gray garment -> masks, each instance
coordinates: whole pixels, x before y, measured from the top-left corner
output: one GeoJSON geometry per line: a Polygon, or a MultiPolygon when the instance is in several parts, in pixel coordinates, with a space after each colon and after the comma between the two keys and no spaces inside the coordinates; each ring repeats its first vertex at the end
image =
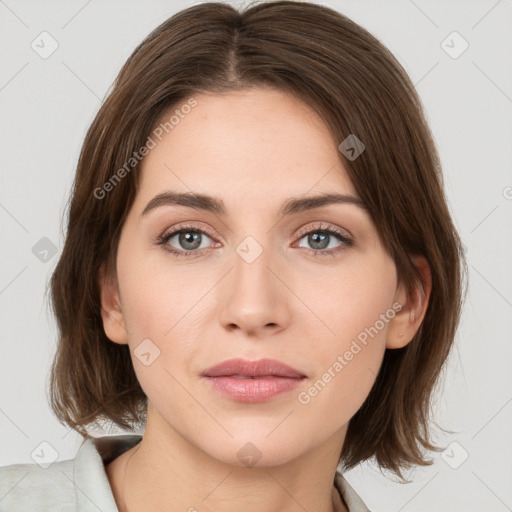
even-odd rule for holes
{"type": "MultiPolygon", "coordinates": [[[[0,467],[0,512],[118,512],[104,466],[135,445],[142,439],[142,435],[116,435],[88,439],[83,442],[74,459],[55,462],[45,469],[36,464],[17,464],[0,467]]],[[[370,512],[361,499],[340,473],[336,472],[335,485],[341,492],[350,512],[370,512]]]]}

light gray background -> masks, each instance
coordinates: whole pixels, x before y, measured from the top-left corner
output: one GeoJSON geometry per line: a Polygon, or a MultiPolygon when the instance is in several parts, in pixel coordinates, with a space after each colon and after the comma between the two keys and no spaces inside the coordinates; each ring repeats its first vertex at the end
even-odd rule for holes
{"type": "MultiPolygon", "coordinates": [[[[433,466],[408,473],[414,483],[403,485],[393,482],[368,463],[348,473],[347,477],[372,510],[379,512],[420,511],[512,511],[512,442],[511,329],[512,319],[512,148],[512,0],[460,1],[357,1],[331,0],[324,3],[350,16],[383,41],[398,58],[412,78],[423,101],[444,165],[446,191],[454,218],[466,246],[470,273],[470,288],[456,344],[435,410],[438,423],[455,433],[437,438],[442,444],[456,442],[444,456],[455,466],[466,451],[470,457],[455,470],[438,455],[433,466]],[[455,60],[446,53],[440,43],[455,30],[469,43],[469,48],[455,60]]],[[[55,326],[44,301],[44,289],[62,248],[61,221],[83,137],[123,62],[149,32],[176,11],[198,2],[69,0],[47,2],[0,0],[0,145],[1,157],[0,194],[1,263],[0,272],[1,344],[0,465],[33,461],[30,455],[44,440],[54,446],[62,460],[74,457],[81,438],[59,424],[49,410],[45,390],[50,362],[55,348],[55,326]],[[42,59],[30,46],[42,31],[48,31],[60,46],[48,59],[42,59]],[[59,251],[45,263],[39,260],[31,250],[42,237],[48,237],[59,251]]],[[[461,42],[448,42],[456,51],[461,42]]]]}

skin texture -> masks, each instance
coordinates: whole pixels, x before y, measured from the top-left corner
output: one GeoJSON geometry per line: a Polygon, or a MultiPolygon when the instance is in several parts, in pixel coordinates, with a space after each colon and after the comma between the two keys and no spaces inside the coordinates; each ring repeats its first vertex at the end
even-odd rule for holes
{"type": "MultiPolygon", "coordinates": [[[[332,485],[349,421],[363,403],[377,375],[386,348],[400,348],[410,342],[425,315],[430,287],[407,303],[405,290],[399,285],[394,262],[384,250],[368,212],[351,204],[334,204],[284,217],[277,212],[287,198],[330,192],[357,196],[340,159],[338,145],[323,122],[309,107],[287,93],[262,88],[218,94],[196,94],[197,106],[152,149],[142,163],[141,187],[122,230],[117,257],[117,281],[100,272],[102,315],[106,334],[113,342],[130,346],[135,372],[150,402],[146,430],[140,445],[124,453],[106,468],[120,511],[190,510],[279,512],[301,510],[324,512],[345,509],[332,485]],[[298,388],[263,403],[250,404],[233,401],[214,391],[199,373],[217,363],[236,357],[252,360],[274,357],[307,375],[298,388]],[[306,405],[298,400],[347,350],[364,329],[374,325],[397,302],[403,307],[306,405]],[[225,216],[170,204],[140,216],[147,203],[156,195],[166,191],[202,193],[222,198],[227,212],[225,216]],[[154,242],[159,235],[193,223],[193,230],[206,230],[196,257],[176,257],[154,242]],[[306,233],[317,233],[319,222],[323,228],[338,228],[355,242],[350,247],[332,235],[325,251],[341,248],[331,256],[311,253],[315,247],[306,233]],[[235,251],[248,235],[255,239],[263,252],[250,264],[235,251]],[[146,367],[133,352],[145,338],[160,350],[160,356],[146,367]],[[237,454],[250,441],[262,455],[254,467],[246,467],[237,454]]],[[[187,252],[177,234],[166,243],[178,251],[187,252]]],[[[429,281],[428,264],[419,256],[414,261],[429,281]]]]}

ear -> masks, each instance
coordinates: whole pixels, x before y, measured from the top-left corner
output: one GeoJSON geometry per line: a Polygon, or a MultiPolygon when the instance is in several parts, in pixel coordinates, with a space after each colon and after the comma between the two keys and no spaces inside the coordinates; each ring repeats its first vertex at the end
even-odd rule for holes
{"type": "Polygon", "coordinates": [[[128,344],[128,333],[126,329],[125,322],[121,306],[118,287],[116,280],[113,276],[107,274],[104,265],[101,265],[98,277],[101,305],[101,313],[104,329],[107,337],[112,341],[119,344],[128,344]]]}
{"type": "Polygon", "coordinates": [[[418,270],[425,284],[418,282],[417,286],[412,298],[408,298],[405,290],[402,285],[399,286],[395,295],[395,301],[402,305],[402,308],[390,322],[387,335],[386,343],[386,347],[391,349],[402,348],[411,341],[418,330],[424,318],[427,308],[431,291],[431,275],[430,268],[426,259],[422,256],[412,256],[411,259],[413,263],[418,270]]]}

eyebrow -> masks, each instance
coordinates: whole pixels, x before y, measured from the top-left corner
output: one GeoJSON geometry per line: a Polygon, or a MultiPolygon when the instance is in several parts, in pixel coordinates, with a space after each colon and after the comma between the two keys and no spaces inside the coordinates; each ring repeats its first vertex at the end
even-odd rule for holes
{"type": "MultiPolygon", "coordinates": [[[[210,212],[217,214],[224,215],[227,213],[222,200],[208,195],[193,193],[178,193],[169,191],[159,194],[149,201],[140,216],[146,216],[150,211],[163,206],[176,205],[183,206],[198,210],[210,212]]],[[[318,195],[303,197],[292,197],[285,201],[278,212],[284,216],[295,214],[309,210],[332,204],[347,204],[356,206],[367,212],[368,210],[366,206],[362,200],[354,196],[334,193],[326,193],[318,195]]]]}

